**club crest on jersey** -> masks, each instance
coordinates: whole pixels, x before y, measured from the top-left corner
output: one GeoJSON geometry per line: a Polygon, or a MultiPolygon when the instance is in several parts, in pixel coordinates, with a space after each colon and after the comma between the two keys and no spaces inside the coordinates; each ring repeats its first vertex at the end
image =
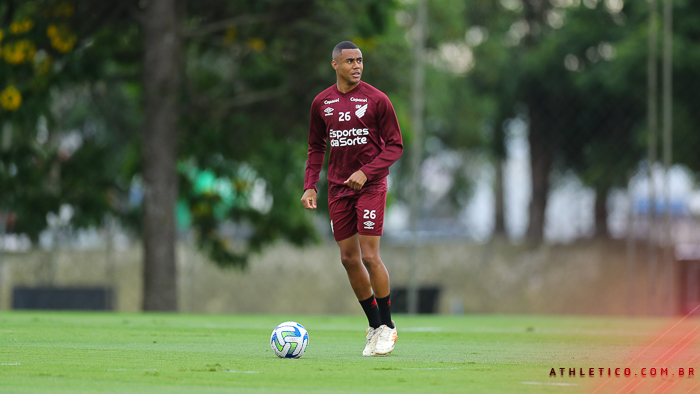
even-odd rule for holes
{"type": "Polygon", "coordinates": [[[358,118],[362,118],[365,114],[367,109],[368,104],[367,104],[360,106],[355,112],[355,113],[358,118]]]}
{"type": "Polygon", "coordinates": [[[334,108],[330,107],[328,107],[324,110],[325,114],[324,116],[329,116],[333,115],[334,108]]]}

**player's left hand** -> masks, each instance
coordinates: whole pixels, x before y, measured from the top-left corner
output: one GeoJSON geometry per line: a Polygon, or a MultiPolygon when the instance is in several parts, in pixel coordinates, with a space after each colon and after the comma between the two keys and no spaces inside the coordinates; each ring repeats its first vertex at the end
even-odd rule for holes
{"type": "Polygon", "coordinates": [[[360,170],[358,170],[351,175],[344,183],[354,190],[361,190],[367,179],[366,175],[360,170]]]}

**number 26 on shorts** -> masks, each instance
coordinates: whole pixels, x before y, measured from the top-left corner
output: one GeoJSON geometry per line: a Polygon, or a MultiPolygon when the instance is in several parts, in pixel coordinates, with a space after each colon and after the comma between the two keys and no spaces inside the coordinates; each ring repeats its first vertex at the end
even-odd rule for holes
{"type": "Polygon", "coordinates": [[[375,219],[376,217],[376,210],[369,210],[365,209],[364,212],[363,218],[366,219],[375,219]]]}

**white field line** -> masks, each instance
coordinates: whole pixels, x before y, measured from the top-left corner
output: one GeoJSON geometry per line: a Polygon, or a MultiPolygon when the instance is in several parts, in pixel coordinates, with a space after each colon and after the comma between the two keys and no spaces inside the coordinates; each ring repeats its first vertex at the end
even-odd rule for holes
{"type": "MultiPolygon", "coordinates": [[[[462,329],[456,328],[430,327],[399,327],[399,331],[408,332],[433,332],[456,333],[521,333],[525,332],[541,334],[576,334],[598,336],[647,336],[654,333],[651,331],[634,331],[626,329],[597,329],[593,328],[579,329],[574,328],[568,329],[551,329],[538,327],[534,327],[528,331],[528,327],[503,328],[466,328],[462,329]]],[[[185,327],[192,328],[226,329],[230,330],[241,329],[248,329],[252,330],[261,329],[267,329],[271,330],[275,328],[271,326],[249,325],[203,324],[205,325],[180,325],[185,327]]],[[[312,328],[313,331],[345,331],[352,330],[345,326],[320,326],[312,328]]]]}
{"type": "MultiPolygon", "coordinates": [[[[399,326],[398,332],[430,332],[453,333],[491,333],[505,333],[510,334],[514,333],[518,334],[523,333],[546,335],[553,334],[570,335],[611,336],[648,336],[654,333],[650,331],[642,331],[599,329],[562,329],[564,330],[534,327],[534,329],[529,329],[525,326],[516,328],[467,328],[461,329],[437,327],[411,327],[399,326]]],[[[326,326],[328,327],[313,327],[311,331],[352,331],[345,326],[341,327],[340,326],[334,327],[326,326]]]]}
{"type": "Polygon", "coordinates": [[[13,366],[22,365],[18,362],[15,362],[11,363],[0,363],[0,366],[13,366]]]}
{"type": "Polygon", "coordinates": [[[399,368],[402,370],[460,370],[464,368],[453,367],[451,368],[399,368]]]}
{"type": "Polygon", "coordinates": [[[574,383],[568,383],[548,382],[521,382],[521,384],[532,385],[554,386],[578,386],[578,384],[574,383]]]}

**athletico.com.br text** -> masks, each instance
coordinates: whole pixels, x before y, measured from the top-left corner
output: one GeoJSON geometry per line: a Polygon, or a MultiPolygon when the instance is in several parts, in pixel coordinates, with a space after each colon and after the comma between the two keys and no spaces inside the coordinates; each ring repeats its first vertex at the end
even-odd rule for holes
{"type": "Polygon", "coordinates": [[[689,377],[694,377],[694,368],[608,368],[563,368],[551,368],[549,375],[551,377],[562,377],[566,376],[571,377],[633,377],[647,377],[666,376],[689,377]]]}

